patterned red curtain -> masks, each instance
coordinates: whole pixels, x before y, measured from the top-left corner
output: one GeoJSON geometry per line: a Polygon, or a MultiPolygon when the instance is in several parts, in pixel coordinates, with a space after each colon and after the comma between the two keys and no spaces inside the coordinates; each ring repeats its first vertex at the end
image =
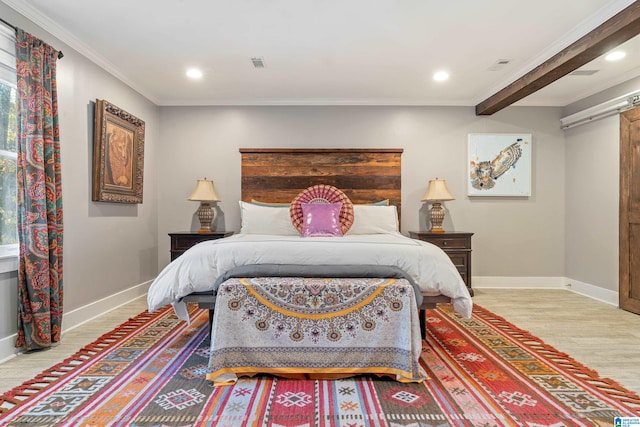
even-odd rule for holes
{"type": "Polygon", "coordinates": [[[28,350],[46,348],[60,340],[63,309],[63,282],[62,278],[63,254],[63,222],[60,151],[56,75],[57,51],[37,38],[17,28],[16,32],[17,114],[18,118],[17,131],[18,152],[17,171],[18,234],[20,243],[20,263],[18,279],[18,334],[16,346],[28,350]]]}

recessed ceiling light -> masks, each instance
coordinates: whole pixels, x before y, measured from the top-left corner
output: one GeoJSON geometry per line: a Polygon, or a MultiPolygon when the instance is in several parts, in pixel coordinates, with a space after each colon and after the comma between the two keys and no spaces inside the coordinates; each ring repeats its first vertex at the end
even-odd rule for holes
{"type": "Polygon", "coordinates": [[[626,55],[627,54],[623,51],[615,51],[606,55],[605,58],[608,61],[616,61],[621,59],[625,57],[626,55]]]}
{"type": "Polygon", "coordinates": [[[445,81],[449,79],[449,73],[445,71],[439,71],[435,73],[434,72],[433,79],[436,81],[445,81]]]}
{"type": "Polygon", "coordinates": [[[190,78],[194,79],[198,79],[202,77],[203,75],[202,71],[198,69],[194,68],[191,68],[186,71],[186,75],[190,78]]]}

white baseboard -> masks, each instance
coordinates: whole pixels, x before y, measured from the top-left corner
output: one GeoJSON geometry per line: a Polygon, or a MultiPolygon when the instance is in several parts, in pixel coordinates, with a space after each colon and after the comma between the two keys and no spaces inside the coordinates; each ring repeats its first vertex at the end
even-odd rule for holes
{"type": "Polygon", "coordinates": [[[472,288],[502,288],[509,289],[554,288],[559,289],[564,288],[567,279],[563,277],[514,277],[498,276],[494,277],[490,276],[474,276],[472,279],[472,288]]]}
{"type": "Polygon", "coordinates": [[[471,279],[473,288],[522,289],[565,289],[614,306],[618,307],[618,292],[610,290],[573,279],[562,277],[509,277],[499,276],[495,277],[487,276],[475,276],[471,279]]]}
{"type": "Polygon", "coordinates": [[[566,278],[566,288],[574,292],[608,304],[617,307],[619,306],[619,292],[607,289],[579,281],[574,279],[566,278]]]}
{"type": "MultiPolygon", "coordinates": [[[[63,335],[87,322],[134,300],[138,298],[144,297],[147,293],[151,280],[134,286],[130,288],[66,313],[63,314],[63,335]]],[[[0,339],[0,363],[7,361],[23,351],[14,347],[18,334],[14,334],[0,339]]]]}

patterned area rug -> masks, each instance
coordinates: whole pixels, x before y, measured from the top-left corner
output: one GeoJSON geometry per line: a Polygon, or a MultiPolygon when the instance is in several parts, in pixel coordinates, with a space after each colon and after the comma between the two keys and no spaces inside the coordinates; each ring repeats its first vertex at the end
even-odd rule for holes
{"type": "Polygon", "coordinates": [[[213,388],[204,380],[209,356],[206,311],[191,308],[195,321],[189,326],[175,317],[170,308],[154,314],[143,313],[80,351],[70,359],[0,397],[0,425],[5,426],[284,426],[484,426],[614,426],[614,416],[640,416],[640,397],[609,380],[598,378],[597,374],[483,308],[475,306],[473,319],[462,319],[447,306],[427,312],[428,336],[423,343],[422,362],[430,377],[424,384],[402,384],[391,380],[367,377],[331,381],[291,380],[263,377],[242,380],[232,386],[213,388]]]}

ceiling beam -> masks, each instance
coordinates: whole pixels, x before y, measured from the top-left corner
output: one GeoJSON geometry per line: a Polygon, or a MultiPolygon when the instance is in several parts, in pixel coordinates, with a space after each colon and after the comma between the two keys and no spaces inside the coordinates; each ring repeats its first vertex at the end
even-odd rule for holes
{"type": "Polygon", "coordinates": [[[476,115],[490,115],[518,101],[568,74],[637,35],[640,34],[640,0],[635,2],[581,38],[523,76],[480,103],[475,107],[476,115]]]}

